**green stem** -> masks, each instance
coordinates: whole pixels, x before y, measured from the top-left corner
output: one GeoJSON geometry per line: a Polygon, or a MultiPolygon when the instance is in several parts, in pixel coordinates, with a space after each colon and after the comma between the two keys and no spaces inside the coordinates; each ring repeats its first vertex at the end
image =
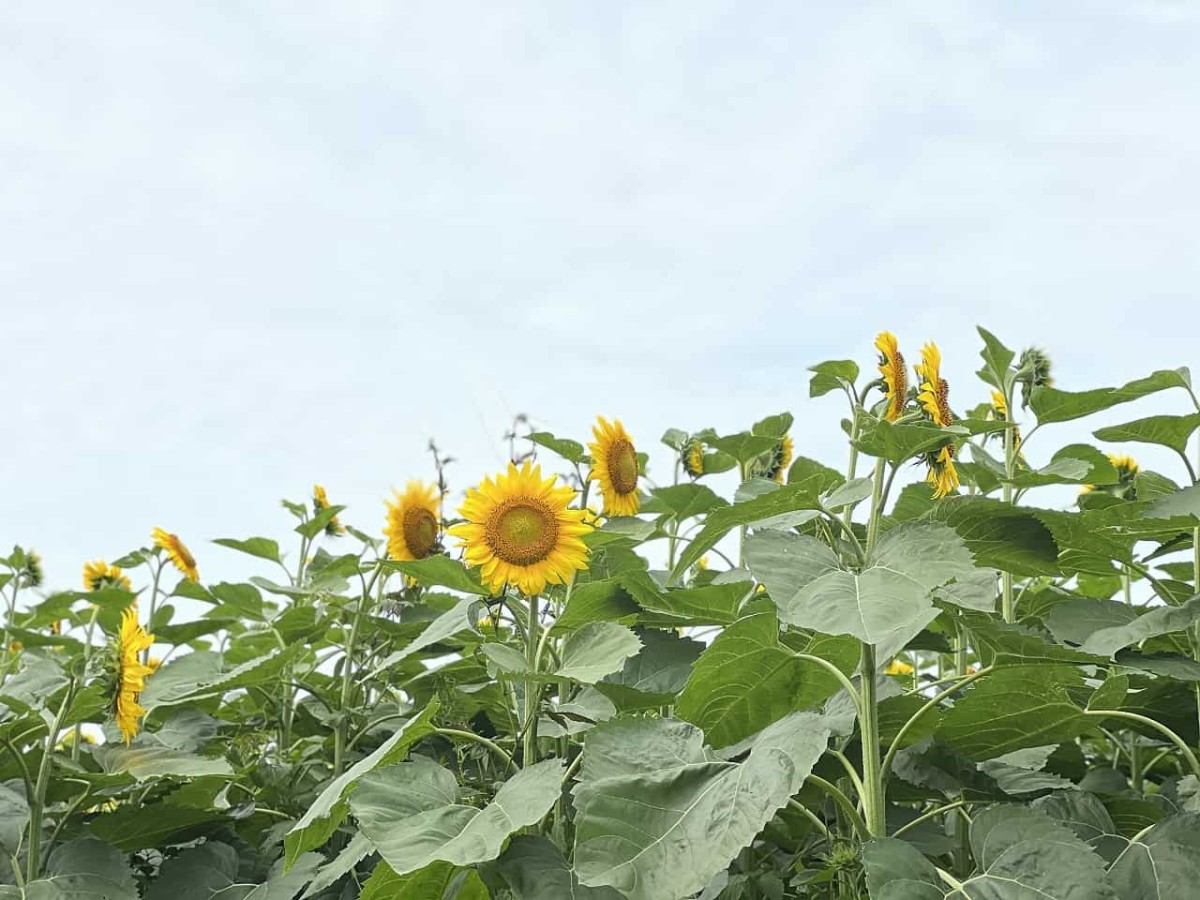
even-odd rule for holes
{"type": "Polygon", "coordinates": [[[863,642],[861,649],[861,687],[862,707],[860,713],[860,723],[863,775],[863,803],[865,819],[870,836],[884,836],[886,832],[884,803],[885,794],[880,755],[880,739],[878,712],[876,657],[874,645],[863,642]]]}
{"type": "Polygon", "coordinates": [[[793,810],[799,813],[808,819],[819,831],[827,841],[831,841],[832,837],[826,825],[817,815],[794,799],[788,801],[788,808],[793,810]]]}
{"type": "Polygon", "coordinates": [[[912,727],[930,710],[948,696],[987,674],[993,671],[992,667],[985,667],[956,681],[953,685],[945,689],[932,697],[906,721],[893,740],[889,749],[883,761],[882,772],[885,779],[890,771],[892,763],[896,754],[902,745],[902,741],[912,727]]]}
{"type": "Polygon", "coordinates": [[[820,657],[803,653],[796,653],[795,658],[818,665],[824,668],[837,679],[854,703],[856,710],[862,711],[862,700],[852,681],[836,666],[831,662],[820,657]]]}
{"type": "Polygon", "coordinates": [[[935,817],[940,814],[957,809],[965,805],[968,801],[960,799],[950,803],[940,806],[921,815],[897,829],[892,836],[899,837],[904,833],[926,821],[935,817]]]}
{"type": "Polygon", "coordinates": [[[1111,717],[1141,724],[1157,731],[1173,743],[1179,749],[1194,773],[1200,778],[1200,762],[1188,746],[1173,730],[1151,718],[1139,714],[1121,710],[1084,710],[1083,714],[1087,716],[1103,718],[1111,717]]]}
{"type": "Polygon", "coordinates": [[[486,747],[499,757],[513,773],[518,773],[520,769],[511,755],[492,741],[484,736],[471,732],[450,728],[436,728],[434,732],[440,735],[474,742],[486,747]]]}
{"type": "Polygon", "coordinates": [[[334,778],[340,776],[344,769],[344,757],[349,734],[349,718],[347,710],[354,671],[354,654],[363,615],[369,600],[369,594],[364,593],[357,604],[345,650],[339,706],[339,719],[335,734],[334,763],[334,778]]]}
{"type": "Polygon", "coordinates": [[[868,554],[873,549],[878,535],[879,520],[882,512],[881,508],[883,491],[884,473],[886,463],[884,459],[879,458],[876,463],[873,478],[872,504],[868,526],[866,549],[868,554]]]}
{"type": "Polygon", "coordinates": [[[540,692],[535,677],[538,670],[538,653],[540,645],[538,638],[539,614],[539,602],[537,596],[529,597],[529,613],[526,634],[526,659],[530,676],[524,683],[524,736],[522,766],[527,768],[537,762],[537,720],[540,692]]]}
{"type": "Polygon", "coordinates": [[[846,795],[832,783],[818,776],[810,774],[806,780],[826,793],[835,803],[849,821],[860,838],[865,840],[870,836],[866,824],[846,795]]]}
{"type": "Polygon", "coordinates": [[[30,817],[28,827],[28,841],[26,882],[37,880],[41,872],[41,843],[46,794],[53,755],[53,747],[64,716],[74,698],[75,686],[72,680],[49,729],[34,789],[34,795],[30,804],[30,817]]]}

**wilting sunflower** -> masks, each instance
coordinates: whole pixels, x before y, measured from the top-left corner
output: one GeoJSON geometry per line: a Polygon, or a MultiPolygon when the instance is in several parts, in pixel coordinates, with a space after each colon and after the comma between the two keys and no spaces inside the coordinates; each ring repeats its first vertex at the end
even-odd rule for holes
{"type": "Polygon", "coordinates": [[[142,662],[141,654],[152,646],[155,639],[140,626],[135,608],[128,607],[123,611],[121,624],[115,645],[116,673],[112,701],[112,712],[127,745],[139,733],[140,721],[147,711],[139,704],[139,696],[145,685],[146,676],[150,675],[154,669],[142,662]]]}
{"type": "Polygon", "coordinates": [[[887,407],[884,416],[888,421],[896,421],[902,415],[907,398],[908,383],[905,360],[899,351],[897,340],[894,334],[885,331],[880,333],[875,340],[875,345],[881,355],[878,367],[886,387],[887,407]]]}
{"type": "MultiPolygon", "coordinates": [[[[319,514],[330,507],[325,488],[321,485],[315,484],[313,488],[313,508],[315,514],[319,514]]],[[[336,537],[345,533],[345,528],[340,522],[336,514],[326,524],[324,531],[326,535],[336,537]]]]}
{"type": "Polygon", "coordinates": [[[548,583],[566,583],[575,571],[587,568],[588,549],[580,538],[592,529],[585,521],[586,510],[569,508],[576,493],[571,487],[557,486],[554,477],[543,479],[540,466],[532,466],[527,460],[519,470],[512,462],[505,473],[484,479],[479,487],[469,490],[459,512],[466,522],[452,527],[448,532],[462,540],[467,564],[479,568],[483,582],[494,592],[500,592],[506,584],[512,584],[529,597],[540,593],[548,583]]]}
{"type": "Polygon", "coordinates": [[[156,527],[151,534],[156,547],[163,550],[176,568],[190,581],[198,582],[199,578],[196,560],[177,535],[166,532],[163,528],[156,527]]]}
{"type": "Polygon", "coordinates": [[[23,579],[24,585],[30,587],[40,587],[44,579],[44,573],[41,556],[35,551],[30,550],[25,553],[25,560],[23,568],[16,574],[23,579]]]}
{"type": "Polygon", "coordinates": [[[684,471],[693,479],[697,479],[704,475],[704,451],[702,441],[692,437],[682,448],[681,455],[684,471]]]}
{"type": "Polygon", "coordinates": [[[132,591],[132,585],[130,579],[124,575],[119,567],[109,565],[103,560],[98,560],[91,562],[85,563],[83,569],[83,583],[87,591],[96,591],[104,588],[115,587],[128,591],[132,591]]]}
{"type": "Polygon", "coordinates": [[[393,499],[385,501],[387,508],[387,520],[384,530],[387,541],[389,558],[406,561],[425,559],[439,548],[441,526],[439,493],[437,487],[429,483],[413,480],[408,482],[404,492],[393,491],[393,499]]]}
{"type": "Polygon", "coordinates": [[[933,485],[933,499],[939,499],[956,491],[960,484],[956,468],[953,461],[954,443],[945,443],[940,448],[926,454],[926,463],[928,467],[927,482],[933,485]]]}

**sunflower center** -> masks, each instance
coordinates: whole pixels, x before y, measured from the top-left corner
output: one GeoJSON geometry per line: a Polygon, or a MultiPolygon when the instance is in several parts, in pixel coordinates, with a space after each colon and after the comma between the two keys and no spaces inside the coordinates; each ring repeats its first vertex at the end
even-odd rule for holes
{"type": "Polygon", "coordinates": [[[630,494],[636,490],[639,471],[638,462],[633,445],[630,441],[622,438],[614,441],[608,450],[606,459],[608,466],[610,478],[617,494],[622,495],[630,494]]]}
{"type": "Polygon", "coordinates": [[[498,505],[485,524],[485,539],[494,554],[503,561],[512,565],[528,566],[545,560],[556,545],[558,537],[558,524],[553,511],[542,501],[527,497],[509,498],[498,505]]]}
{"type": "Polygon", "coordinates": [[[937,384],[936,395],[936,401],[941,421],[936,424],[943,426],[948,426],[953,424],[953,415],[949,407],[948,396],[949,386],[945,379],[939,379],[937,384]]]}
{"type": "Polygon", "coordinates": [[[437,544],[438,524],[436,518],[428,509],[417,507],[409,507],[404,512],[402,530],[405,543],[412,556],[416,559],[422,559],[429,555],[437,544]]]}

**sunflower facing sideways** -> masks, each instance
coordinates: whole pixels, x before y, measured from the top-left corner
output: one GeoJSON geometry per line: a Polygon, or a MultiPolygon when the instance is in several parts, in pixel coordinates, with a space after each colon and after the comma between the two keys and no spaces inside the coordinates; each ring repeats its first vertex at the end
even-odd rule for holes
{"type": "Polygon", "coordinates": [[[387,522],[384,530],[390,558],[401,561],[412,561],[426,558],[438,549],[440,537],[440,504],[437,486],[414,480],[409,481],[404,492],[394,491],[392,500],[387,501],[387,522]]]}
{"type": "MultiPolygon", "coordinates": [[[[949,384],[940,375],[940,352],[935,344],[927,343],[922,349],[922,362],[914,367],[920,379],[918,402],[929,420],[940,427],[952,425],[954,420],[948,401],[949,384]]],[[[929,469],[926,480],[933,485],[933,498],[938,499],[944,497],[957,490],[960,482],[953,460],[955,449],[954,441],[948,441],[924,455],[929,469]]]]}
{"type": "Polygon", "coordinates": [[[908,387],[905,360],[899,351],[897,339],[893,333],[885,331],[880,333],[875,340],[875,347],[881,354],[878,366],[885,386],[887,405],[884,417],[887,421],[895,422],[902,416],[907,398],[908,387]]]}
{"type": "Polygon", "coordinates": [[[506,473],[484,479],[478,487],[469,490],[459,512],[466,521],[449,529],[449,533],[462,540],[466,563],[479,569],[483,583],[498,594],[506,584],[515,585],[525,596],[534,596],[542,592],[547,584],[567,583],[575,571],[587,568],[588,549],[581,538],[593,529],[584,521],[586,510],[570,508],[576,492],[568,486],[556,486],[555,477],[543,479],[540,467],[527,461],[519,468],[510,462],[506,473]]]}
{"type": "Polygon", "coordinates": [[[188,549],[182,542],[177,535],[167,532],[163,529],[156,527],[151,534],[155,547],[164,551],[174,566],[191,582],[199,582],[199,576],[196,561],[188,549]]]}
{"type": "Polygon", "coordinates": [[[128,607],[123,611],[120,628],[115,644],[116,668],[111,710],[127,745],[140,731],[140,721],[147,711],[139,704],[139,696],[145,686],[145,678],[155,670],[142,662],[142,653],[150,648],[154,642],[153,635],[148,634],[139,624],[136,609],[128,607]]]}
{"type": "Polygon", "coordinates": [[[607,516],[632,516],[637,514],[640,504],[638,489],[639,465],[633,442],[619,420],[610,423],[603,417],[598,417],[593,433],[596,440],[588,445],[593,461],[589,479],[598,481],[604,501],[604,511],[607,516]]]}
{"type": "Polygon", "coordinates": [[[82,579],[86,591],[96,591],[106,588],[115,587],[128,591],[132,591],[132,585],[130,580],[119,567],[109,565],[103,560],[98,560],[84,564],[82,579]]]}
{"type": "MultiPolygon", "coordinates": [[[[325,488],[321,485],[315,484],[313,488],[313,512],[318,515],[325,510],[329,509],[330,505],[325,488]]],[[[345,528],[340,522],[337,515],[333,515],[325,525],[324,532],[327,536],[336,537],[345,533],[345,528]]]]}

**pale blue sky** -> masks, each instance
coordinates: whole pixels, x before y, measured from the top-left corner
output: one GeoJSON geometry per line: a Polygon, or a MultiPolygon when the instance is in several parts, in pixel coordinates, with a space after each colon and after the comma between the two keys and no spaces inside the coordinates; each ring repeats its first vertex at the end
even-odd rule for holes
{"type": "MultiPolygon", "coordinates": [[[[794,410],[799,451],[842,465],[836,400],[808,401],[805,367],[824,358],[853,356],[869,366],[875,331],[896,330],[911,358],[926,338],[941,343],[957,408],[977,403],[977,321],[1017,346],[1035,340],[1051,350],[1064,388],[1116,383],[1161,367],[1197,364],[1200,180],[1200,8],[1191,2],[593,3],[80,4],[17,0],[0,7],[0,377],[7,409],[0,447],[0,548],[18,541],[41,550],[55,585],[74,586],[84,559],[122,554],[161,524],[191,543],[208,578],[245,574],[237,555],[204,542],[216,536],[287,535],[279,496],[301,499],[318,479],[361,527],[378,531],[388,488],[429,472],[425,443],[432,435],[459,460],[450,473],[458,490],[502,463],[501,433],[518,410],[564,436],[584,437],[595,413],[621,417],[645,446],[668,426],[738,428],[771,411],[794,410]]],[[[1179,408],[1183,396],[1148,400],[1103,421],[1179,408]]],[[[668,458],[655,450],[652,473],[669,478],[668,458]]]]}

